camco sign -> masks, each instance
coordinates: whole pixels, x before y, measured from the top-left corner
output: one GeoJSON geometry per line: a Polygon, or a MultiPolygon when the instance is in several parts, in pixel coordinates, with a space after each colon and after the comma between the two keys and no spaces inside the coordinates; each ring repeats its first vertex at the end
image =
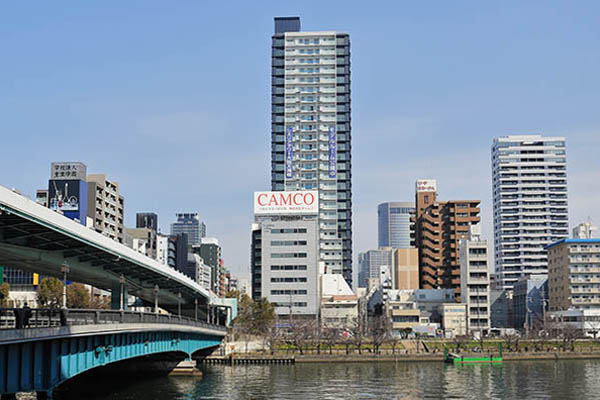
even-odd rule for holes
{"type": "Polygon", "coordinates": [[[433,192],[437,191],[437,187],[436,180],[430,180],[417,180],[416,183],[416,191],[419,192],[433,192]]]}
{"type": "Polygon", "coordinates": [[[273,192],[254,192],[254,214],[318,214],[318,191],[277,191],[273,192]]]}

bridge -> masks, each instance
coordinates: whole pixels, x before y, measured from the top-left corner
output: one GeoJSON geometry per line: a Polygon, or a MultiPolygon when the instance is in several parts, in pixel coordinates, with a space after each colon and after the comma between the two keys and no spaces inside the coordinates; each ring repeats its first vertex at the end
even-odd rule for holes
{"type": "Polygon", "coordinates": [[[10,398],[18,391],[35,391],[42,397],[50,395],[57,386],[78,374],[96,367],[136,358],[171,354],[176,359],[191,359],[214,349],[226,335],[226,327],[237,314],[236,300],[219,298],[185,275],[102,235],[76,221],[70,219],[0,185],[0,265],[63,279],[68,273],[68,280],[79,282],[111,292],[112,310],[30,310],[31,316],[23,323],[22,309],[4,309],[0,318],[0,396],[10,398]],[[128,312],[126,298],[132,294],[150,307],[154,307],[154,313],[128,312]],[[164,310],[169,314],[158,314],[159,309],[164,310]]]}

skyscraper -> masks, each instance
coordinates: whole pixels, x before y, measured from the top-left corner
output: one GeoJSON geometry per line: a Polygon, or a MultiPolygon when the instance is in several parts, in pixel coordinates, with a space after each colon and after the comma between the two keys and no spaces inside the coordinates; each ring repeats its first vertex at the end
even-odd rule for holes
{"type": "Polygon", "coordinates": [[[170,231],[170,235],[178,235],[182,233],[187,233],[189,244],[192,245],[196,245],[200,244],[202,238],[206,236],[206,227],[204,223],[200,221],[197,213],[177,213],[176,215],[177,221],[171,224],[170,231]]]}
{"type": "Polygon", "coordinates": [[[378,205],[378,247],[409,248],[414,244],[414,239],[411,239],[411,226],[410,217],[415,211],[415,206],[413,202],[386,202],[378,205]]]}
{"type": "Polygon", "coordinates": [[[324,263],[325,272],[342,274],[349,284],[352,280],[352,206],[351,159],[350,43],[348,34],[332,31],[300,32],[300,17],[275,18],[275,32],[272,38],[272,79],[271,182],[273,191],[318,190],[320,203],[319,222],[319,260],[324,263]]]}
{"type": "Polygon", "coordinates": [[[510,290],[520,277],[535,274],[543,274],[548,272],[548,259],[544,248],[551,243],[568,237],[568,215],[565,137],[546,137],[539,135],[520,135],[494,138],[492,149],[494,236],[495,268],[500,280],[497,287],[510,290]]]}

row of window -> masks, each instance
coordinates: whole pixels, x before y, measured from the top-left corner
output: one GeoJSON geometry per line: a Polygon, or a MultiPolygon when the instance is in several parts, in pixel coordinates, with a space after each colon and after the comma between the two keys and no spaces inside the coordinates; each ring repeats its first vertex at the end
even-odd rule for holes
{"type": "Polygon", "coordinates": [[[271,295],[305,295],[307,294],[307,290],[297,289],[293,290],[271,290],[271,295]]]}
{"type": "Polygon", "coordinates": [[[271,241],[271,246],[285,246],[302,245],[306,245],[308,241],[304,240],[289,240],[287,241],[271,241]]]}
{"type": "Polygon", "coordinates": [[[271,258],[305,258],[307,257],[307,253],[271,253],[271,258]]]}
{"type": "Polygon", "coordinates": [[[305,265],[271,265],[271,269],[272,271],[289,270],[307,270],[307,266],[305,265]]]}
{"type": "Polygon", "coordinates": [[[307,233],[307,229],[305,228],[280,228],[278,229],[272,229],[271,232],[273,234],[277,234],[296,233],[307,233]]]}
{"type": "Polygon", "coordinates": [[[305,283],[307,282],[307,278],[305,277],[273,277],[270,279],[271,283],[305,283]]]}

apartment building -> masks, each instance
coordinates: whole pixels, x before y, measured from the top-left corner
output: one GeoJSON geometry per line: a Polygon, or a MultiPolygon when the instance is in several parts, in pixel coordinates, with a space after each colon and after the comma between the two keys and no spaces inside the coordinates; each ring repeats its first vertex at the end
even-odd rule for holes
{"type": "Polygon", "coordinates": [[[500,279],[496,287],[510,290],[521,276],[528,276],[532,274],[546,274],[548,270],[548,259],[544,247],[568,236],[568,211],[566,157],[566,141],[564,137],[548,137],[540,135],[514,135],[494,139],[492,147],[492,161],[495,269],[500,279]]]}
{"type": "Polygon", "coordinates": [[[272,97],[271,158],[271,186],[273,191],[290,191],[319,190],[319,260],[324,263],[326,273],[343,274],[348,284],[352,286],[352,187],[351,126],[350,40],[347,33],[333,31],[301,32],[300,17],[277,17],[275,21],[275,32],[272,38],[272,97]]]}
{"type": "Polygon", "coordinates": [[[87,216],[92,219],[92,223],[95,230],[103,235],[121,243],[124,243],[124,198],[119,193],[119,186],[118,182],[108,180],[105,174],[91,174],[87,176],[87,187],[88,191],[87,200],[87,216]]]}
{"type": "Polygon", "coordinates": [[[549,311],[563,311],[571,309],[600,309],[600,239],[562,239],[547,246],[548,262],[548,275],[549,311]]]}
{"type": "Polygon", "coordinates": [[[415,244],[419,253],[420,285],[422,289],[434,289],[441,288],[454,290],[457,302],[461,297],[459,249],[460,239],[468,238],[470,226],[480,223],[479,200],[453,200],[442,202],[437,200],[437,183],[434,179],[416,181],[416,213],[413,219],[415,226],[415,244]]]}

